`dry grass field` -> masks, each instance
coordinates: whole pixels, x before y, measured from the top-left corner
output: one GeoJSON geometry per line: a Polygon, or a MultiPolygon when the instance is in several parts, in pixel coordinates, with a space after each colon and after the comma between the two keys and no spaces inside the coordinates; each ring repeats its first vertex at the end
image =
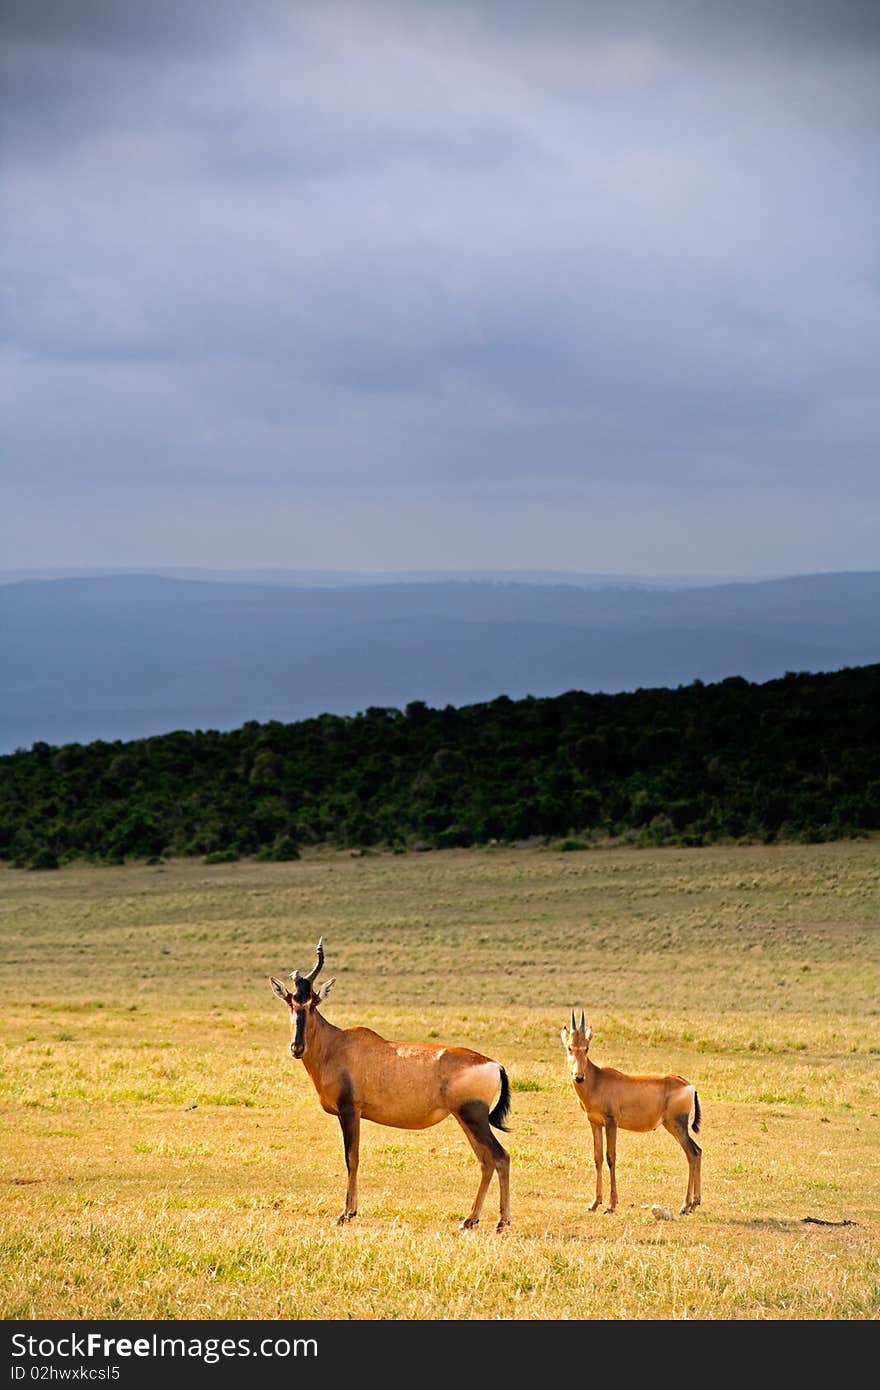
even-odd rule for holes
{"type": "Polygon", "coordinates": [[[169,865],[0,872],[0,1294],[6,1318],[132,1318],[876,1319],[880,1300],[880,841],[815,846],[567,853],[525,849],[366,856],[315,853],[294,864],[169,865]],[[338,1229],[345,1177],[338,1122],[322,1112],[302,1065],[289,1059],[287,1010],[271,995],[266,976],[310,968],[322,932],[336,989],[324,1011],[337,1025],[368,1024],[388,1036],[469,1045],[505,1063],[514,1089],[511,1128],[513,1227],[497,1237],[494,1181],[480,1228],[458,1232],[477,1185],[478,1167],[455,1121],[416,1134],[363,1125],[359,1219],[338,1229]],[[636,1071],[677,1070],[697,1084],[703,1107],[703,1206],[694,1216],[656,1223],[646,1207],[657,1202],[678,1212],[687,1182],[683,1155],[667,1133],[618,1136],[619,1212],[588,1214],[594,1179],[589,1131],[576,1104],[557,1034],[572,1004],[586,1007],[596,1061],[636,1071]],[[805,1225],[805,1216],[855,1225],[805,1225]]]}

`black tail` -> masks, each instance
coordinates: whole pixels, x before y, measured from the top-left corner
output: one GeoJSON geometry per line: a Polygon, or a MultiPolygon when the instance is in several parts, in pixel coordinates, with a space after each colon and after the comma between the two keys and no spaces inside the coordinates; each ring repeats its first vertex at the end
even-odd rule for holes
{"type": "Polygon", "coordinates": [[[699,1132],[701,1124],[701,1109],[698,1094],[695,1089],[694,1096],[694,1119],[692,1124],[692,1128],[695,1133],[699,1132]]]}
{"type": "Polygon", "coordinates": [[[500,1066],[501,1091],[499,1099],[495,1107],[489,1115],[489,1122],[495,1128],[504,1132],[508,1132],[508,1127],[504,1122],[508,1115],[511,1104],[511,1091],[509,1081],[504,1067],[500,1066]]]}

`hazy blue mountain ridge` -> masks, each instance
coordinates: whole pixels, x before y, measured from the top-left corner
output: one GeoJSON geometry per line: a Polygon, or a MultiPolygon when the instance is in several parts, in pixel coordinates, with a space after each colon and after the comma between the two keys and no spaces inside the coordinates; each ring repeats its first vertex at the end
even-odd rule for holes
{"type": "Polygon", "coordinates": [[[42,741],[46,743],[138,737],[175,728],[232,728],[249,719],[295,720],[324,712],[353,713],[370,705],[461,704],[507,695],[553,695],[568,689],[615,691],[740,675],[759,682],[791,670],[830,670],[880,659],[880,572],[821,575],[673,590],[615,586],[602,588],[473,580],[305,588],[137,575],[16,582],[0,586],[0,751],[42,741]]]}

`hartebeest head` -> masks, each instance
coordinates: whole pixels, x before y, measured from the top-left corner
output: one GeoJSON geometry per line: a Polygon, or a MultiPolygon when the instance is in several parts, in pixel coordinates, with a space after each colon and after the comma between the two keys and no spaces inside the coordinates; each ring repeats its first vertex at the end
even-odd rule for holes
{"type": "Polygon", "coordinates": [[[316,963],[310,972],[303,974],[297,970],[292,973],[291,978],[294,982],[293,992],[289,991],[283,983],[274,977],[270,977],[273,990],[288,1006],[291,1012],[292,1039],[290,1045],[290,1052],[295,1059],[302,1059],[306,1045],[306,1016],[328,997],[335,983],[333,978],[325,982],[316,993],[313,984],[324,964],[323,936],[316,946],[316,963]]]}
{"type": "Polygon", "coordinates": [[[573,1079],[578,1084],[583,1082],[586,1072],[589,1047],[592,1036],[592,1028],[586,1024],[583,1008],[581,1012],[580,1023],[576,1023],[574,1010],[572,1008],[570,1018],[570,1026],[562,1028],[560,1035],[562,1043],[568,1057],[573,1079]]]}

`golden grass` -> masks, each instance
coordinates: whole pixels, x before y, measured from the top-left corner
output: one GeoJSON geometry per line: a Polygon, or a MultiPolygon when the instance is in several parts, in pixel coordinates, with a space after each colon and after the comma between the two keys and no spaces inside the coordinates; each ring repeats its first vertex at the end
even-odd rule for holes
{"type": "Polygon", "coordinates": [[[6,1318],[876,1318],[880,1309],[880,845],[875,841],[822,846],[645,851],[462,851],[406,856],[315,853],[294,864],[169,865],[0,873],[0,1111],[0,1293],[6,1318]],[[319,934],[327,936],[327,973],[339,979],[326,1013],[337,1024],[367,1023],[389,1036],[468,1044],[505,1062],[515,1091],[511,1133],[513,1228],[495,1237],[496,1185],[476,1232],[457,1231],[477,1185],[478,1167],[453,1121],[420,1134],[363,1126],[359,1218],[350,1228],[332,1224],[344,1197],[344,1163],[337,1121],[322,1112],[303,1068],[287,1057],[288,1022],[265,977],[308,966],[319,934]],[[695,1216],[657,1224],[646,1208],[654,1201],[678,1211],[687,1184],[684,1156],[666,1133],[618,1137],[619,1211],[613,1218],[586,1212],[594,1184],[590,1137],[567,1078],[557,1033],[572,1004],[587,1008],[596,1060],[636,1071],[677,1070],[697,1084],[703,1106],[704,1206],[695,1216]],[[805,1226],[806,1215],[856,1226],[805,1226]]]}

